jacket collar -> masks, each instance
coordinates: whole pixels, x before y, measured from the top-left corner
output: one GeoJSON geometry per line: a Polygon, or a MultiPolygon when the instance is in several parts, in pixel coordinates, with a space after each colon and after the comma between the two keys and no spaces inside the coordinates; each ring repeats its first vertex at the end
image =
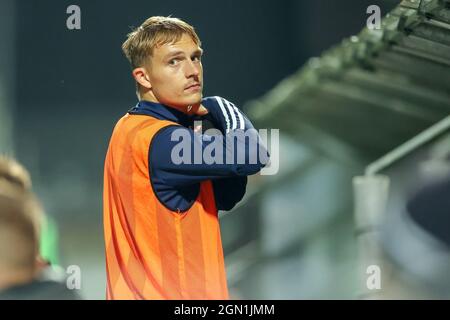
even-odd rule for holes
{"type": "Polygon", "coordinates": [[[189,126],[192,121],[191,117],[184,113],[178,110],[168,106],[159,103],[141,100],[132,108],[127,112],[130,114],[147,115],[156,118],[160,120],[167,120],[178,123],[184,126],[189,126]]]}

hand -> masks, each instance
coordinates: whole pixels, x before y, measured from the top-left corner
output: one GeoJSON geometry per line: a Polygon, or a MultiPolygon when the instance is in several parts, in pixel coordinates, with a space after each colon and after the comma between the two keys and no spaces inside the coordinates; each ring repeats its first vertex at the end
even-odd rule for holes
{"type": "Polygon", "coordinates": [[[191,110],[190,110],[188,114],[190,115],[194,115],[203,116],[207,114],[208,114],[208,110],[201,104],[196,104],[198,105],[193,105],[191,110]]]}

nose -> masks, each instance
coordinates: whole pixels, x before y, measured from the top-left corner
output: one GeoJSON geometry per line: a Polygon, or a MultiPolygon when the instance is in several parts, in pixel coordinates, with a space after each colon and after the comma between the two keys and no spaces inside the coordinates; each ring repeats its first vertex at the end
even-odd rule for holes
{"type": "Polygon", "coordinates": [[[198,77],[200,73],[200,66],[197,64],[190,60],[188,60],[185,69],[185,73],[187,78],[194,77],[198,77]]]}

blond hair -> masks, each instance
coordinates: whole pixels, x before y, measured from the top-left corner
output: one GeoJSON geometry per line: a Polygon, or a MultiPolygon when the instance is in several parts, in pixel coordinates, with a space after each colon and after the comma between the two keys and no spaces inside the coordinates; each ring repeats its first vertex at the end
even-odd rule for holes
{"type": "Polygon", "coordinates": [[[11,183],[19,187],[24,190],[30,190],[32,185],[29,172],[20,164],[12,158],[4,155],[0,155],[0,180],[6,180],[11,183]]]}
{"type": "Polygon", "coordinates": [[[155,48],[164,44],[177,42],[185,34],[189,35],[197,46],[201,46],[201,42],[193,27],[187,23],[177,18],[171,17],[153,16],[144,21],[140,26],[127,35],[127,40],[122,44],[122,49],[133,69],[139,67],[143,66],[148,62],[148,58],[151,57],[155,48]]]}

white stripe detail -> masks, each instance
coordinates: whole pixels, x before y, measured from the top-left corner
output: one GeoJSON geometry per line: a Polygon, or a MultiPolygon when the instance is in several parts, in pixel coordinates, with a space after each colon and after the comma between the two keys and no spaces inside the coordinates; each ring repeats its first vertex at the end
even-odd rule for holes
{"type": "Polygon", "coordinates": [[[231,130],[233,130],[237,129],[237,124],[236,115],[230,103],[230,102],[225,99],[224,100],[225,102],[229,111],[233,122],[233,126],[231,130]]]}
{"type": "Polygon", "coordinates": [[[226,132],[227,134],[230,130],[230,123],[228,115],[222,102],[221,98],[216,96],[217,97],[214,97],[217,101],[224,116],[226,123],[227,127],[226,132]]]}
{"type": "Polygon", "coordinates": [[[231,104],[233,108],[236,112],[238,114],[240,125],[240,129],[243,130],[244,130],[245,126],[245,124],[243,116],[239,109],[232,103],[231,104]]]}

